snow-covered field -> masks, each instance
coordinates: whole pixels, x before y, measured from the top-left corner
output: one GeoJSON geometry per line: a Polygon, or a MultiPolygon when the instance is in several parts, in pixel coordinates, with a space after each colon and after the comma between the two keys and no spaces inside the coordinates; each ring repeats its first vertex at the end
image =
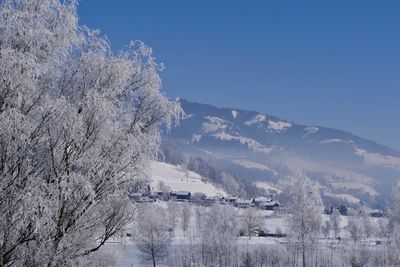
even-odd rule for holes
{"type": "Polygon", "coordinates": [[[159,190],[159,185],[161,181],[173,191],[188,191],[192,193],[202,193],[208,196],[227,196],[226,192],[222,189],[205,180],[201,175],[178,166],[171,165],[163,162],[152,162],[152,168],[151,185],[155,190],[159,190]]]}
{"type": "MultiPolygon", "coordinates": [[[[143,266],[139,259],[140,259],[140,254],[135,245],[134,241],[130,238],[126,237],[124,242],[116,242],[107,244],[105,248],[108,253],[113,254],[117,261],[116,266],[123,267],[143,266]]],[[[278,215],[271,211],[260,211],[264,221],[264,228],[270,233],[277,233],[278,231],[282,233],[288,233],[288,226],[287,215],[278,215]]],[[[241,237],[237,236],[237,243],[240,247],[242,245],[248,247],[262,245],[275,246],[285,244],[287,244],[288,239],[284,238],[270,237],[257,237],[255,236],[250,239],[247,237],[241,237]]],[[[171,245],[172,250],[179,250],[180,247],[188,245],[193,239],[188,238],[188,234],[185,235],[178,220],[177,228],[174,233],[171,245]]],[[[340,242],[335,239],[332,230],[329,235],[326,237],[321,233],[317,241],[322,249],[327,249],[334,243],[340,242]]],[[[343,241],[349,240],[350,236],[348,230],[346,229],[348,222],[348,216],[340,216],[340,227],[339,235],[343,241]]],[[[200,206],[190,203],[192,211],[188,233],[196,233],[196,225],[195,208],[200,206]]],[[[234,210],[237,215],[238,222],[240,225],[241,218],[247,209],[234,208],[234,210]]],[[[162,201],[158,201],[149,205],[156,205],[166,209],[167,206],[167,202],[162,201]]],[[[381,219],[371,218],[371,222],[374,227],[377,227],[381,219]]],[[[179,212],[185,203],[176,202],[176,208],[179,212]]],[[[329,215],[322,215],[322,226],[325,221],[329,221],[329,215]]],[[[374,238],[370,238],[371,244],[371,248],[376,246],[374,238]]],[[[199,207],[205,212],[206,212],[212,207],[199,207]]],[[[178,211],[178,218],[180,215],[178,211]]]]}
{"type": "Polygon", "coordinates": [[[274,185],[270,183],[266,182],[255,182],[254,184],[258,187],[264,189],[268,192],[273,191],[279,193],[280,193],[283,191],[279,189],[274,185]]]}

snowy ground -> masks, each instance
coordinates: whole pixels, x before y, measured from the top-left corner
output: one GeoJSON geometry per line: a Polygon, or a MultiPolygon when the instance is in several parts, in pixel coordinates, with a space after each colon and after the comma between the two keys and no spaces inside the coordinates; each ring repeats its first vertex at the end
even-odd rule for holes
{"type": "Polygon", "coordinates": [[[161,162],[154,162],[152,165],[152,170],[151,185],[155,190],[159,190],[159,183],[162,182],[167,186],[173,191],[190,191],[192,194],[197,192],[202,193],[208,196],[227,196],[226,192],[220,188],[214,185],[210,182],[206,182],[204,178],[196,173],[183,168],[183,167],[176,166],[161,162]]]}
{"type": "MultiPolygon", "coordinates": [[[[139,255],[134,243],[130,238],[126,238],[123,242],[116,242],[107,244],[105,250],[110,253],[115,255],[117,259],[117,266],[123,267],[144,266],[139,260],[139,255]]],[[[287,233],[288,227],[287,218],[284,216],[278,216],[272,211],[261,211],[264,218],[264,227],[271,233],[276,233],[279,228],[282,233],[287,233]]],[[[275,246],[273,245],[285,244],[288,242],[286,238],[264,237],[252,237],[249,241],[248,237],[238,237],[238,244],[247,246],[266,245],[275,246]]],[[[180,223],[178,222],[178,226],[175,231],[173,240],[171,245],[174,250],[179,249],[179,246],[185,246],[189,241],[180,227],[180,223]]],[[[327,249],[332,246],[337,246],[337,241],[333,236],[332,232],[327,238],[322,235],[318,238],[318,243],[327,249]]],[[[344,216],[340,216],[340,231],[339,236],[344,240],[349,239],[349,234],[346,228],[348,221],[348,217],[344,216]]],[[[195,214],[194,209],[195,205],[191,203],[193,211],[189,231],[195,231],[195,214]]],[[[158,205],[164,208],[167,206],[167,202],[158,201],[151,205],[158,205]]],[[[235,208],[238,218],[242,216],[244,209],[235,208]]],[[[374,226],[378,226],[378,221],[383,219],[371,218],[371,221],[374,226]]],[[[370,238],[364,242],[371,242],[370,246],[375,246],[375,238],[370,238]]],[[[329,215],[322,215],[322,224],[329,219],[329,215]]],[[[183,203],[177,203],[177,209],[180,209],[179,205],[183,205],[183,203]]],[[[205,211],[210,207],[201,207],[205,211]]]]}

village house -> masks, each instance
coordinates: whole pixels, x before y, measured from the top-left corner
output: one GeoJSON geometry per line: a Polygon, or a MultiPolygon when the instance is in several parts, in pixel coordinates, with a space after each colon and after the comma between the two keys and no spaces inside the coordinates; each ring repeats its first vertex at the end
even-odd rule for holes
{"type": "Polygon", "coordinates": [[[129,193],[129,198],[134,201],[136,202],[140,202],[141,201],[143,197],[143,193],[135,192],[131,192],[133,193],[129,193]]]}
{"type": "Polygon", "coordinates": [[[386,216],[385,212],[381,210],[371,210],[369,213],[370,216],[373,217],[378,218],[382,218],[386,216]]]}
{"type": "Polygon", "coordinates": [[[152,202],[156,201],[156,199],[150,198],[147,193],[133,192],[131,193],[129,193],[129,198],[133,201],[138,202],[136,203],[152,202]]]}
{"type": "Polygon", "coordinates": [[[159,198],[159,194],[156,192],[148,192],[147,196],[151,199],[154,200],[158,199],[159,198]]]}
{"type": "Polygon", "coordinates": [[[280,206],[280,204],[278,202],[274,201],[267,201],[269,202],[264,202],[259,204],[258,207],[263,210],[274,210],[280,206]]]}
{"type": "Polygon", "coordinates": [[[234,205],[235,207],[242,208],[248,208],[254,205],[253,200],[254,199],[237,199],[237,200],[234,205]]]}
{"type": "Polygon", "coordinates": [[[220,199],[219,197],[219,203],[222,205],[228,204],[229,203],[227,199],[225,197],[221,197],[220,199]]]}
{"type": "Polygon", "coordinates": [[[171,198],[172,198],[177,201],[189,201],[191,198],[191,193],[187,191],[174,191],[170,193],[171,198]]]}
{"type": "Polygon", "coordinates": [[[235,204],[238,199],[238,197],[229,197],[225,198],[225,201],[230,204],[235,205],[235,204]]]}
{"type": "Polygon", "coordinates": [[[254,198],[254,202],[255,206],[258,206],[264,203],[270,202],[272,201],[271,198],[261,197],[256,197],[258,198],[254,198]]]}

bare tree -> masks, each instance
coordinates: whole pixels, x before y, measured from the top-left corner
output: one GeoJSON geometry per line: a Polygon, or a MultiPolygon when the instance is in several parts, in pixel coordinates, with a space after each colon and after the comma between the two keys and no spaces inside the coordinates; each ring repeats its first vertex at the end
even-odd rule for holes
{"type": "Polygon", "coordinates": [[[307,177],[301,176],[292,187],[290,195],[290,199],[289,208],[290,212],[289,219],[289,227],[291,232],[291,236],[301,250],[302,262],[303,267],[306,267],[306,255],[309,248],[315,245],[316,237],[320,230],[321,218],[322,204],[319,191],[315,184],[313,184],[307,177]]]}
{"type": "Polygon", "coordinates": [[[242,227],[243,227],[250,240],[251,236],[256,232],[254,231],[264,226],[264,221],[263,217],[257,209],[253,207],[252,207],[245,209],[242,215],[241,220],[242,227]]]}
{"type": "Polygon", "coordinates": [[[166,215],[165,210],[157,206],[153,205],[146,205],[140,212],[137,218],[136,225],[136,229],[135,234],[133,238],[136,244],[138,249],[141,253],[141,257],[144,262],[151,262],[154,267],[160,262],[164,260],[168,254],[169,249],[171,241],[171,237],[168,231],[168,228],[164,221],[166,215]]]}

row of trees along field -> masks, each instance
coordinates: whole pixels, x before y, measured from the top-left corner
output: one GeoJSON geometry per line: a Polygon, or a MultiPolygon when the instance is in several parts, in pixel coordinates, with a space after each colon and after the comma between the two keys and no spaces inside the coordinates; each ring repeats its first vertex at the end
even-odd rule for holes
{"type": "Polygon", "coordinates": [[[177,122],[181,112],[179,104],[170,100],[160,91],[161,83],[158,72],[163,68],[155,62],[150,49],[140,42],[133,42],[124,50],[117,53],[112,51],[109,42],[97,31],[78,24],[77,9],[77,0],[1,0],[0,5],[0,266],[90,266],[91,254],[95,252],[133,219],[134,211],[126,193],[130,183],[147,175],[150,160],[155,157],[160,142],[159,127],[163,123],[167,129],[177,122]]]}
{"type": "Polygon", "coordinates": [[[133,230],[132,240],[137,246],[142,264],[149,263],[153,266],[160,264],[170,266],[322,266],[400,266],[400,231],[399,186],[395,192],[396,200],[389,217],[373,222],[365,211],[351,213],[343,218],[336,208],[323,222],[321,202],[318,187],[306,177],[299,177],[291,187],[288,204],[288,210],[283,215],[285,224],[284,229],[278,227],[275,234],[280,234],[281,238],[252,238],[257,230],[268,225],[268,221],[255,208],[237,209],[229,205],[217,205],[206,207],[170,201],[165,208],[157,204],[147,204],[139,209],[139,215],[133,230]],[[239,238],[239,232],[244,235],[239,238]],[[376,246],[376,240],[381,242],[376,246]]]}

